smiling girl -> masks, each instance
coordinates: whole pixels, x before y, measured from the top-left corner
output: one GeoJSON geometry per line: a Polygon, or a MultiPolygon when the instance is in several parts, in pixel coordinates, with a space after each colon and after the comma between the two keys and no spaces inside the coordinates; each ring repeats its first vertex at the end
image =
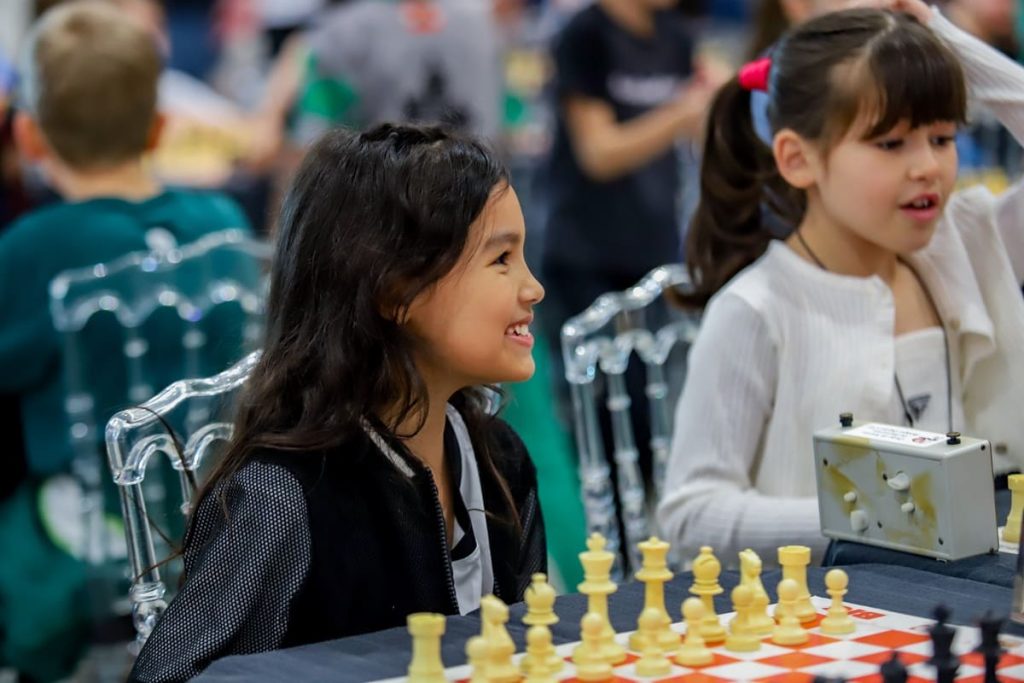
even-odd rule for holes
{"type": "Polygon", "coordinates": [[[1024,423],[1018,414],[1024,391],[1024,317],[1020,286],[1024,273],[1024,189],[1019,185],[998,199],[979,187],[954,194],[957,160],[953,137],[966,115],[968,92],[992,110],[1020,140],[1024,135],[1024,69],[959,30],[918,0],[885,3],[907,13],[869,9],[849,10],[813,19],[784,38],[766,60],[749,65],[719,93],[713,106],[702,171],[702,199],[689,236],[688,263],[697,288],[695,303],[707,305],[701,333],[691,352],[687,381],[677,409],[672,459],[658,517],[685,557],[711,543],[724,559],[749,546],[767,558],[783,543],[809,544],[819,559],[828,543],[820,534],[812,453],[812,432],[835,423],[840,412],[852,411],[857,419],[899,424],[942,433],[957,430],[993,441],[997,473],[1024,463],[1024,423]],[[750,112],[750,91],[766,91],[773,135],[770,148],[753,133],[750,112]],[[786,219],[785,235],[771,235],[762,217],[769,210],[786,219]]]}
{"type": "Polygon", "coordinates": [[[201,498],[184,542],[185,582],[141,651],[132,675],[135,680],[162,681],[190,679],[216,657],[273,649],[399,626],[411,612],[468,613],[490,592],[510,602],[519,601],[534,572],[546,570],[546,550],[534,468],[520,440],[503,421],[489,415],[483,385],[526,380],[533,374],[531,313],[544,291],[524,262],[524,218],[505,170],[480,143],[430,127],[384,125],[364,133],[330,132],[311,149],[285,203],[272,275],[264,351],[239,409],[234,440],[201,498]]]}

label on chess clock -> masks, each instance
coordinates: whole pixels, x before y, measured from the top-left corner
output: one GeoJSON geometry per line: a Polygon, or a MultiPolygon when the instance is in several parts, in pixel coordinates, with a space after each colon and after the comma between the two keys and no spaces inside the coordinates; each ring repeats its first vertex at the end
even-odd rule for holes
{"type": "Polygon", "coordinates": [[[926,448],[936,444],[944,443],[948,439],[946,435],[932,432],[897,426],[875,423],[868,423],[843,432],[843,436],[852,436],[861,437],[876,441],[920,448],[926,448]]]}

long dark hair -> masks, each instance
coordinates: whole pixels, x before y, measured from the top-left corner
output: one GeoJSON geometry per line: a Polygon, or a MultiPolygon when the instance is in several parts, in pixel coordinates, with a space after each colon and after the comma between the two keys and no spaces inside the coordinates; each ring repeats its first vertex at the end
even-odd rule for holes
{"type": "MultiPolygon", "coordinates": [[[[955,54],[930,31],[908,15],[864,9],[836,12],[808,21],[785,36],[772,51],[767,114],[773,133],[787,128],[827,150],[846,134],[862,113],[873,117],[864,139],[880,135],[905,119],[914,127],[940,121],[966,121],[966,86],[962,68],[955,54]]],[[[702,305],[732,277],[763,254],[773,236],[766,223],[766,208],[792,230],[802,219],[807,202],[804,193],[788,185],[777,170],[770,147],[754,132],[750,93],[734,78],[719,91],[711,107],[701,170],[701,198],[688,234],[687,263],[696,290],[684,303],[702,305]]]]}
{"type": "MultiPolygon", "coordinates": [[[[507,183],[507,170],[482,143],[439,127],[384,124],[360,134],[338,129],[325,134],[309,151],[284,202],[272,271],[263,354],[250,378],[237,413],[234,438],[220,464],[207,483],[207,491],[244,464],[256,450],[269,449],[305,453],[326,451],[358,433],[364,420],[390,442],[412,435],[397,432],[408,419],[422,427],[428,402],[426,387],[413,360],[415,341],[400,322],[413,300],[453,269],[468,244],[471,224],[481,213],[495,188],[507,183]]],[[[507,485],[495,467],[487,449],[487,399],[482,388],[468,388],[453,398],[469,429],[482,470],[497,480],[511,516],[515,509],[507,485]]]]}

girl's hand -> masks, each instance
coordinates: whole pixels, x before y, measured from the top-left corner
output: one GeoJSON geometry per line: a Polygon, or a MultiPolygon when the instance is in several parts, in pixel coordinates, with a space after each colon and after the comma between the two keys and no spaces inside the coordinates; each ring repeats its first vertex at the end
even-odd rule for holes
{"type": "Polygon", "coordinates": [[[890,4],[893,11],[900,11],[912,15],[922,24],[927,25],[932,17],[932,8],[922,0],[891,0],[890,4]]]}
{"type": "Polygon", "coordinates": [[[922,0],[849,0],[847,6],[851,8],[856,7],[872,7],[907,13],[914,17],[922,24],[927,25],[932,17],[932,9],[922,0]]]}

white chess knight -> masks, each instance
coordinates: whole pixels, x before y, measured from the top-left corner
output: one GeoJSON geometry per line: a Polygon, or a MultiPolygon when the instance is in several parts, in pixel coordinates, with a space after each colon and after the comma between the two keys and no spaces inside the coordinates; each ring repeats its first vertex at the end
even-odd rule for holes
{"type": "Polygon", "coordinates": [[[760,636],[770,635],[775,625],[774,619],[767,612],[770,600],[761,579],[763,564],[761,559],[752,549],[747,549],[739,553],[741,580],[741,584],[751,588],[753,598],[750,610],[748,627],[751,632],[760,636]]]}
{"type": "Polygon", "coordinates": [[[516,683],[520,678],[520,672],[513,662],[512,657],[515,651],[515,644],[505,626],[509,618],[508,606],[498,598],[492,595],[487,595],[481,601],[482,635],[487,644],[486,671],[488,683],[516,683]]]}

